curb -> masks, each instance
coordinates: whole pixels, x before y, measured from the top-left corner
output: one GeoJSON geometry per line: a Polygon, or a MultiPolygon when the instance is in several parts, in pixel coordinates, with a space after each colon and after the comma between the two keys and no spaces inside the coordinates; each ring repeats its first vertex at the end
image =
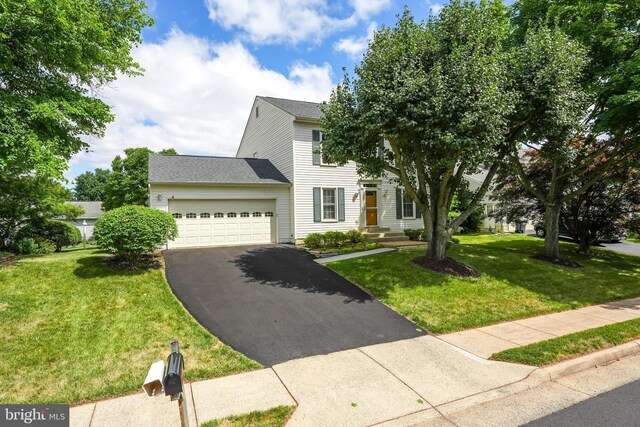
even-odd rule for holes
{"type": "Polygon", "coordinates": [[[611,348],[602,350],[573,359],[558,363],[547,367],[534,369],[529,375],[519,381],[450,402],[435,406],[431,410],[427,410],[383,422],[379,426],[399,426],[429,421],[438,418],[445,418],[450,415],[489,402],[508,397],[558,379],[578,373],[597,366],[613,362],[622,358],[640,354],[640,339],[611,348]]]}

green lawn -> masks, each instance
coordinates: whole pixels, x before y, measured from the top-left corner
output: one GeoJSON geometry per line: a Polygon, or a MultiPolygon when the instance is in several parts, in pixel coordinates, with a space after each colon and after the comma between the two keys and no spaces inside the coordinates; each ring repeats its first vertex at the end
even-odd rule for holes
{"type": "Polygon", "coordinates": [[[532,344],[503,351],[493,355],[491,359],[509,362],[522,363],[537,366],[547,365],[583,355],[594,351],[612,347],[640,338],[640,318],[587,330],[532,344]]]}
{"type": "Polygon", "coordinates": [[[632,235],[628,235],[630,236],[626,239],[630,242],[636,243],[640,243],[640,236],[633,234],[632,235]]]}
{"type": "Polygon", "coordinates": [[[395,252],[330,263],[329,267],[365,289],[400,313],[434,333],[443,333],[470,328],[621,299],[640,296],[640,257],[616,253],[612,251],[597,250],[591,258],[578,255],[574,243],[561,242],[562,256],[579,262],[584,268],[571,269],[532,259],[528,256],[543,252],[543,240],[521,235],[504,236],[486,235],[466,236],[457,236],[461,243],[450,248],[449,255],[472,266],[482,275],[478,278],[457,278],[427,271],[411,262],[412,258],[422,255],[422,251],[395,252]]]}
{"type": "Polygon", "coordinates": [[[255,411],[248,414],[228,417],[223,419],[209,421],[199,425],[201,427],[280,427],[284,426],[292,412],[294,411],[295,407],[283,406],[279,406],[266,411],[255,411]]]}
{"type": "Polygon", "coordinates": [[[0,403],[79,403],[127,393],[139,390],[151,362],[166,358],[169,352],[169,338],[179,338],[185,360],[185,379],[190,380],[208,378],[258,368],[259,364],[224,345],[198,324],[174,297],[161,270],[130,272],[109,270],[104,264],[105,255],[95,250],[71,250],[56,254],[20,258],[14,264],[0,268],[0,321],[2,325],[3,347],[0,362],[0,403]]]}

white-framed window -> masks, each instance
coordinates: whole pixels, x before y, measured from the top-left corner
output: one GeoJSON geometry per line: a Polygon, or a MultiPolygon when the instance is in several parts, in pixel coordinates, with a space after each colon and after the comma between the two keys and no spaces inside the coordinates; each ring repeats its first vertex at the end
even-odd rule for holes
{"type": "Polygon", "coordinates": [[[250,214],[247,212],[242,212],[241,214],[240,212],[240,217],[242,218],[246,218],[250,217],[250,214]]]}
{"type": "Polygon", "coordinates": [[[237,216],[238,215],[234,212],[229,212],[228,214],[227,212],[227,217],[230,218],[236,218],[237,216]]]}
{"type": "Polygon", "coordinates": [[[262,213],[260,212],[255,212],[251,215],[254,217],[262,217],[262,213]]]}
{"type": "Polygon", "coordinates": [[[200,218],[203,219],[209,219],[210,217],[210,213],[204,212],[200,214],[200,218]]]}
{"type": "Polygon", "coordinates": [[[265,217],[274,217],[274,213],[272,212],[265,212],[265,217]]]}
{"type": "Polygon", "coordinates": [[[324,140],[324,136],[322,132],[316,129],[317,130],[312,130],[312,139],[319,152],[319,157],[320,161],[319,164],[323,166],[337,166],[337,164],[328,162],[323,152],[322,145],[324,140]]]}
{"type": "Polygon", "coordinates": [[[193,219],[197,218],[197,214],[195,213],[187,213],[186,216],[187,219],[193,219]]]}
{"type": "Polygon", "coordinates": [[[322,188],[321,193],[322,221],[337,221],[337,188],[322,188]]]}
{"type": "Polygon", "coordinates": [[[172,216],[176,219],[182,219],[182,214],[180,213],[173,213],[172,216]]]}
{"type": "Polygon", "coordinates": [[[224,216],[225,215],[221,212],[217,212],[215,213],[214,214],[214,218],[223,218],[224,216]]]}
{"type": "Polygon", "coordinates": [[[416,208],[414,203],[410,196],[409,196],[407,192],[403,191],[402,206],[403,218],[410,219],[414,219],[415,217],[416,208]]]}

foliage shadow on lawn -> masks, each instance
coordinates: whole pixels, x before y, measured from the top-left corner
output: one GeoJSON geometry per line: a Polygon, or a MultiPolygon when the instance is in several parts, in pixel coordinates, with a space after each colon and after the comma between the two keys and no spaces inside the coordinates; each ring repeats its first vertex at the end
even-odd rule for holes
{"type": "Polygon", "coordinates": [[[103,255],[95,255],[81,258],[80,257],[77,261],[78,266],[74,269],[74,274],[78,277],[83,279],[102,278],[118,276],[136,276],[144,274],[148,269],[127,270],[119,269],[115,269],[108,266],[110,258],[103,255]]]}

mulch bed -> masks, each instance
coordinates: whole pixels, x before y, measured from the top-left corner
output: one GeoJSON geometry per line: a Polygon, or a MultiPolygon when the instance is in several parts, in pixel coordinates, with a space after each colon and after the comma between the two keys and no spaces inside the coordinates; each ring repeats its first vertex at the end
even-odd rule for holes
{"type": "Polygon", "coordinates": [[[582,265],[574,261],[565,259],[548,257],[542,254],[537,255],[532,255],[531,258],[534,259],[539,260],[566,267],[571,268],[582,268],[582,265]]]}
{"type": "Polygon", "coordinates": [[[412,262],[427,269],[440,273],[449,274],[458,277],[479,277],[479,273],[471,267],[461,262],[451,258],[447,258],[440,261],[434,260],[423,256],[419,257],[413,258],[412,262]]]}
{"type": "Polygon", "coordinates": [[[15,255],[0,255],[0,266],[8,265],[14,262],[16,258],[15,255]]]}

